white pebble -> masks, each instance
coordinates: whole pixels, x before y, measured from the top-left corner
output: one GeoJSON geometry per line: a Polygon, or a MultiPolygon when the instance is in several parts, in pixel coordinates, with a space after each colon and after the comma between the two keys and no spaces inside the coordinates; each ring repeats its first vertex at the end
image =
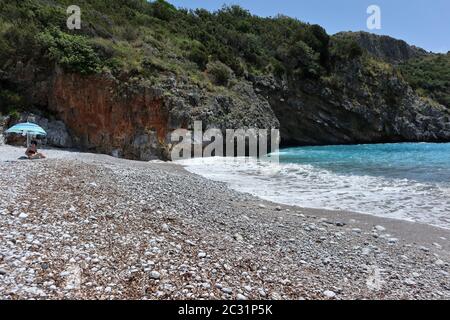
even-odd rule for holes
{"type": "Polygon", "coordinates": [[[230,288],[225,288],[227,287],[223,288],[222,289],[221,288],[222,292],[229,294],[230,294],[232,293],[232,289],[230,288]]]}
{"type": "Polygon", "coordinates": [[[332,291],[328,290],[327,290],[323,292],[323,295],[328,298],[330,298],[330,299],[335,297],[336,295],[336,293],[332,291]]]}

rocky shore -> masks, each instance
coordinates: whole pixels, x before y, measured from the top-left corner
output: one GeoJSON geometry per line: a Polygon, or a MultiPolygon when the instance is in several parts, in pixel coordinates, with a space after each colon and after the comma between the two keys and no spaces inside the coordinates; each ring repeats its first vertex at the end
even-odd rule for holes
{"type": "Polygon", "coordinates": [[[429,299],[450,299],[450,231],[424,225],[343,212],[334,212],[282,206],[231,190],[225,184],[213,182],[187,172],[177,165],[157,162],[148,163],[117,159],[107,156],[48,150],[49,159],[34,161],[15,161],[23,150],[2,145],[0,154],[0,299],[429,299]]]}

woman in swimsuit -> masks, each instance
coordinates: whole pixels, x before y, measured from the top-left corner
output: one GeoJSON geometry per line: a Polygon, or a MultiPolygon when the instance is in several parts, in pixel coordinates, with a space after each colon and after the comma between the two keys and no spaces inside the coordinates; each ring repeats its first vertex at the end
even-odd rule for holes
{"type": "Polygon", "coordinates": [[[37,150],[37,141],[33,140],[31,143],[30,147],[26,149],[25,155],[30,159],[43,159],[47,157],[42,153],[38,153],[37,150]]]}

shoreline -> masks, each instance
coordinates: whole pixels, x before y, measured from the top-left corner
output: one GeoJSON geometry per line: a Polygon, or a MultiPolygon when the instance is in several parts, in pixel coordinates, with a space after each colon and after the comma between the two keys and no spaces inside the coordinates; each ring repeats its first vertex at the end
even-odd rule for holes
{"type": "Polygon", "coordinates": [[[0,181],[9,186],[8,191],[0,200],[0,218],[4,222],[0,227],[0,270],[4,271],[0,278],[0,297],[4,299],[42,298],[113,299],[402,299],[450,299],[450,230],[418,223],[351,212],[301,208],[273,203],[231,189],[223,183],[211,181],[189,172],[178,164],[153,162],[148,163],[114,158],[104,155],[47,150],[50,160],[2,162],[10,151],[19,152],[20,148],[1,146],[0,181]]]}
{"type": "MultiPolygon", "coordinates": [[[[246,192],[239,191],[229,187],[226,183],[209,179],[185,169],[184,166],[174,163],[163,163],[166,165],[173,166],[177,166],[188,174],[195,175],[212,182],[225,184],[229,189],[239,193],[244,193],[256,199],[255,201],[265,205],[269,208],[278,212],[286,211],[283,213],[296,215],[300,213],[317,218],[327,218],[341,222],[354,224],[360,226],[364,226],[368,228],[370,226],[383,225],[392,226],[388,229],[398,233],[400,237],[407,239],[412,242],[418,242],[432,244],[431,240],[445,235],[450,240],[450,229],[425,223],[390,217],[382,217],[375,214],[350,211],[346,210],[337,210],[317,208],[302,207],[297,205],[289,205],[264,199],[246,192]]],[[[450,258],[450,241],[446,241],[446,248],[450,258]]]]}
{"type": "Polygon", "coordinates": [[[243,158],[197,158],[179,161],[189,171],[214,180],[224,182],[237,191],[246,192],[270,201],[283,204],[309,208],[336,211],[340,210],[423,223],[450,229],[450,220],[448,214],[450,207],[447,195],[450,191],[450,186],[448,182],[450,162],[446,161],[445,154],[450,151],[450,143],[435,151],[433,146],[427,143],[423,147],[416,144],[412,146],[400,146],[390,145],[389,147],[377,146],[373,149],[360,148],[356,146],[349,149],[313,149],[295,148],[287,152],[280,151],[280,164],[276,167],[268,161],[247,160],[243,158]],[[416,158],[421,160],[415,163],[416,158]]]}
{"type": "Polygon", "coordinates": [[[349,223],[367,228],[378,225],[386,226],[392,233],[396,233],[401,238],[410,242],[430,245],[430,249],[434,249],[433,245],[438,239],[442,241],[441,236],[447,239],[442,247],[445,248],[446,254],[450,259],[450,228],[434,225],[416,221],[411,221],[399,218],[387,217],[383,217],[375,214],[351,211],[347,210],[338,210],[319,208],[312,208],[286,204],[267,200],[247,192],[240,191],[230,187],[227,183],[206,178],[201,175],[186,169],[183,165],[175,163],[165,163],[168,165],[179,166],[181,169],[189,174],[195,175],[212,182],[225,184],[231,190],[237,192],[246,194],[259,200],[258,201],[278,211],[287,211],[287,214],[297,214],[298,212],[318,218],[326,218],[340,222],[349,223]],[[278,210],[280,208],[283,210],[278,210]]]}

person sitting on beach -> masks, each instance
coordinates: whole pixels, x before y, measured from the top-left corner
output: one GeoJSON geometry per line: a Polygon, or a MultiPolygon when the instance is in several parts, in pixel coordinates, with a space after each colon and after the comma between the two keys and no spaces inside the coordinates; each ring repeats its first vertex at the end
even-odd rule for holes
{"type": "Polygon", "coordinates": [[[33,140],[31,143],[30,147],[28,147],[25,153],[25,154],[28,158],[29,159],[33,160],[36,159],[43,159],[47,157],[42,153],[39,153],[37,150],[37,141],[33,140]]]}

